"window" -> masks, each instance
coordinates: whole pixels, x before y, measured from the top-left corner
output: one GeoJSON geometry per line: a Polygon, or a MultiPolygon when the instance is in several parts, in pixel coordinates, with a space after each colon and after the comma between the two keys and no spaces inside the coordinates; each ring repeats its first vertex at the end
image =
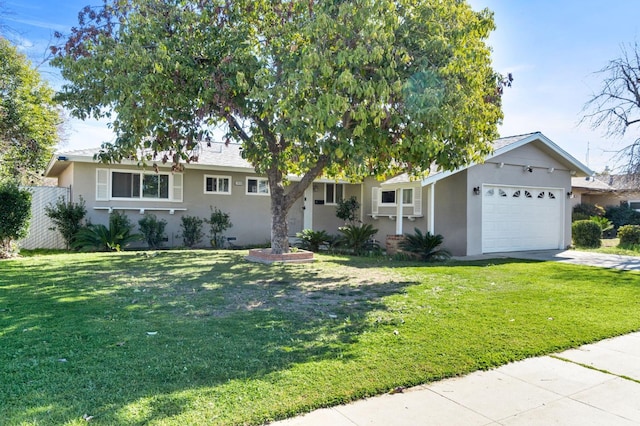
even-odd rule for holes
{"type": "Polygon", "coordinates": [[[380,191],[381,196],[381,200],[380,204],[391,204],[395,205],[396,202],[395,197],[395,190],[393,191],[380,191]]]}
{"type": "MultiPolygon", "coordinates": [[[[396,190],[390,191],[386,191],[384,190],[379,192],[380,194],[380,199],[379,201],[381,205],[396,205],[396,190]]],[[[406,188],[402,189],[403,193],[403,205],[413,205],[413,194],[414,188],[406,188]]]]}
{"type": "Polygon", "coordinates": [[[165,199],[169,199],[169,174],[155,174],[133,173],[119,172],[113,171],[111,175],[111,198],[141,198],[142,193],[142,198],[165,199]]]}
{"type": "Polygon", "coordinates": [[[231,178],[228,176],[218,176],[204,175],[204,194],[231,194],[231,189],[230,182],[231,178]]]}
{"type": "Polygon", "coordinates": [[[640,211],[640,201],[632,200],[633,201],[628,201],[629,208],[635,210],[640,211]]]}
{"type": "Polygon", "coordinates": [[[182,174],[158,173],[132,172],[120,170],[96,169],[96,200],[125,199],[137,199],[182,201],[182,174]]]}
{"type": "Polygon", "coordinates": [[[336,204],[340,202],[344,199],[344,184],[325,183],[325,204],[336,204]]]}
{"type": "Polygon", "coordinates": [[[268,180],[264,178],[247,178],[247,194],[252,194],[269,195],[269,189],[268,180]]]}

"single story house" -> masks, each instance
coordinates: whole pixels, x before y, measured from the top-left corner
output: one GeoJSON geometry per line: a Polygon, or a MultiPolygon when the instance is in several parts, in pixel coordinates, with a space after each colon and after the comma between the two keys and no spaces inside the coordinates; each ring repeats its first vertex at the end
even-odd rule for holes
{"type": "MultiPolygon", "coordinates": [[[[383,241],[389,236],[413,233],[415,227],[444,236],[444,245],[456,256],[506,251],[566,248],[571,242],[571,177],[585,177],[593,174],[589,169],[539,132],[497,139],[493,144],[494,152],[480,164],[474,164],[451,171],[434,171],[422,180],[413,180],[406,174],[381,182],[370,177],[359,183],[321,179],[316,180],[290,210],[288,221],[290,236],[306,228],[336,233],[343,223],[335,216],[337,201],[354,195],[361,203],[360,220],[379,229],[376,239],[383,241]]],[[[140,168],[133,162],[110,165],[100,164],[92,159],[97,150],[84,150],[58,153],[52,159],[44,175],[58,179],[58,186],[70,188],[72,201],[84,198],[91,223],[107,223],[109,211],[118,210],[131,215],[133,223],[147,211],[167,221],[168,246],[181,246],[180,217],[184,215],[208,217],[212,206],[230,214],[233,225],[225,234],[237,245],[264,244],[270,241],[270,196],[266,178],[260,175],[242,158],[240,145],[213,143],[200,147],[199,163],[187,164],[183,173],[171,173],[170,168],[159,165],[159,172],[140,168]]]]}
{"type": "Polygon", "coordinates": [[[573,206],[581,203],[596,204],[603,207],[610,206],[617,206],[623,204],[627,204],[634,209],[640,211],[640,181],[635,177],[628,175],[614,175],[606,173],[587,177],[576,177],[572,178],[572,183],[574,198],[573,206]]]}

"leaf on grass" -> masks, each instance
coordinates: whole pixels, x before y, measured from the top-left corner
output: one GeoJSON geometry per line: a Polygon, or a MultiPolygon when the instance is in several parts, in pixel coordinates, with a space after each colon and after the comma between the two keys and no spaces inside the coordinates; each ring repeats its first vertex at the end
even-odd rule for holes
{"type": "Polygon", "coordinates": [[[68,362],[66,358],[59,358],[57,361],[61,363],[65,363],[68,362]]]}
{"type": "Polygon", "coordinates": [[[124,341],[120,341],[122,342],[118,342],[114,345],[120,347],[125,345],[126,342],[124,341]]]}
{"type": "Polygon", "coordinates": [[[389,394],[392,394],[403,393],[403,391],[407,388],[403,386],[398,386],[390,391],[389,394]]]}
{"type": "Polygon", "coordinates": [[[145,333],[148,334],[146,335],[152,336],[157,334],[157,331],[150,331],[145,333]]]}
{"type": "Polygon", "coordinates": [[[95,417],[87,414],[85,414],[81,417],[86,421],[88,422],[90,421],[95,417]]]}

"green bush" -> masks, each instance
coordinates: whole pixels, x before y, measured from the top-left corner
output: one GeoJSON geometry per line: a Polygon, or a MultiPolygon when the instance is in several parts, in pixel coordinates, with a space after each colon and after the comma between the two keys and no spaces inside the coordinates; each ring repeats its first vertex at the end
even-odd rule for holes
{"type": "Polygon", "coordinates": [[[183,242],[186,247],[192,247],[197,244],[201,241],[204,235],[202,229],[204,220],[198,217],[190,216],[181,216],[181,225],[183,242]]]}
{"type": "Polygon", "coordinates": [[[65,241],[67,248],[72,248],[76,235],[82,227],[82,222],[85,217],[87,212],[83,198],[80,195],[78,203],[66,202],[64,197],[60,197],[54,206],[50,204],[45,207],[45,212],[55,225],[53,229],[59,231],[65,241]]]}
{"type": "Polygon", "coordinates": [[[618,231],[619,243],[619,247],[624,248],[631,248],[640,245],[640,225],[626,225],[620,227],[618,231]]]}
{"type": "Polygon", "coordinates": [[[350,198],[344,199],[339,201],[336,210],[336,216],[340,219],[344,220],[345,222],[354,225],[358,217],[357,213],[360,207],[360,204],[355,196],[351,196],[350,198]]]}
{"type": "Polygon", "coordinates": [[[211,246],[215,248],[222,248],[224,245],[224,239],[223,232],[232,227],[233,225],[230,220],[230,215],[222,211],[216,207],[211,207],[211,214],[209,219],[205,219],[205,221],[210,227],[210,231],[209,233],[211,246]]]}
{"type": "Polygon", "coordinates": [[[372,237],[379,231],[370,224],[362,224],[361,226],[353,225],[344,226],[339,228],[340,235],[336,243],[338,248],[345,249],[349,252],[358,255],[366,254],[367,253],[372,254],[380,252],[380,245],[372,237]]]}
{"type": "Polygon", "coordinates": [[[613,229],[613,224],[610,220],[605,217],[601,216],[592,216],[588,219],[596,223],[600,226],[601,230],[601,238],[603,238],[605,232],[606,232],[613,229]]]}
{"type": "Polygon", "coordinates": [[[592,216],[605,216],[605,209],[597,204],[585,203],[581,203],[573,206],[573,214],[575,214],[579,217],[584,217],[587,219],[592,216]]]}
{"type": "Polygon", "coordinates": [[[296,237],[300,239],[300,248],[305,250],[309,250],[315,252],[319,251],[321,246],[328,244],[333,240],[333,237],[323,230],[319,231],[315,231],[310,229],[304,229],[303,231],[296,234],[296,237]]]}
{"type": "Polygon", "coordinates": [[[404,240],[400,241],[399,247],[404,251],[411,253],[418,257],[422,260],[429,261],[445,260],[451,258],[451,253],[447,250],[442,248],[438,248],[443,242],[443,236],[439,234],[433,235],[428,231],[425,235],[416,227],[413,235],[409,234],[404,234],[404,240]]]}
{"type": "Polygon", "coordinates": [[[140,235],[132,233],[133,226],[126,214],[115,211],[109,215],[109,228],[101,224],[94,225],[88,224],[80,229],[74,237],[72,248],[85,251],[119,251],[124,248],[132,242],[140,240],[140,235]]]}
{"type": "Polygon", "coordinates": [[[150,249],[157,249],[161,247],[166,236],[164,232],[167,224],[167,222],[163,219],[158,220],[157,216],[153,214],[145,213],[144,217],[138,221],[139,227],[145,241],[146,241],[150,249]]]}
{"type": "Polygon", "coordinates": [[[578,247],[591,248],[596,248],[601,246],[601,233],[602,233],[600,225],[591,220],[581,220],[572,223],[572,236],[574,244],[578,247]]]}
{"type": "Polygon", "coordinates": [[[31,219],[31,204],[32,194],[27,190],[21,189],[16,182],[5,181],[0,183],[0,258],[7,258],[13,256],[16,252],[16,241],[27,236],[30,217],[31,219]]]}
{"type": "Polygon", "coordinates": [[[606,208],[605,217],[611,221],[616,229],[620,228],[621,226],[628,225],[640,225],[640,212],[630,208],[628,204],[624,203],[619,206],[607,206],[606,208]]]}

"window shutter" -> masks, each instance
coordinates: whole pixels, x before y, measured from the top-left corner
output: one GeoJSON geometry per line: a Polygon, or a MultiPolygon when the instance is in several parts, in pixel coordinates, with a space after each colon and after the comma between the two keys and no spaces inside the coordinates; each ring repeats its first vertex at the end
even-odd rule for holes
{"type": "Polygon", "coordinates": [[[175,173],[177,174],[173,174],[173,195],[172,200],[182,202],[183,200],[183,175],[181,174],[175,173]]]}
{"type": "Polygon", "coordinates": [[[423,189],[420,185],[420,187],[414,188],[413,191],[413,203],[414,201],[413,213],[416,217],[422,215],[422,195],[423,189]]]}
{"type": "Polygon", "coordinates": [[[372,187],[372,192],[371,205],[372,215],[377,215],[378,213],[378,200],[379,188],[377,187],[372,187]]]}
{"type": "Polygon", "coordinates": [[[104,201],[109,200],[109,169],[96,169],[96,193],[95,197],[96,201],[104,201]]]}

